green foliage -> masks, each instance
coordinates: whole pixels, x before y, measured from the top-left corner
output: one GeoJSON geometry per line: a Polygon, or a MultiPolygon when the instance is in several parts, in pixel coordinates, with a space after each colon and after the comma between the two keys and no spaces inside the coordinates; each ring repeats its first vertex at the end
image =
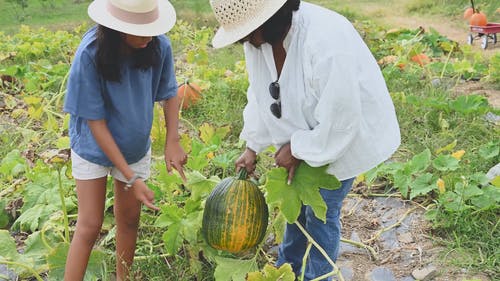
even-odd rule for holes
{"type": "Polygon", "coordinates": [[[266,264],[261,272],[255,272],[249,273],[246,280],[251,281],[274,281],[278,280],[287,281],[291,281],[295,280],[295,275],[290,264],[283,264],[281,267],[277,268],[268,264],[266,264]]]}
{"type": "Polygon", "coordinates": [[[287,184],[288,172],[283,168],[276,168],[272,169],[267,173],[265,187],[267,191],[267,203],[272,206],[277,206],[284,215],[288,222],[292,223],[296,221],[300,213],[301,205],[303,204],[311,206],[316,216],[321,220],[326,221],[326,213],[327,207],[319,191],[320,188],[332,190],[337,189],[341,186],[340,182],[336,177],[326,173],[327,166],[316,168],[311,167],[304,162],[302,162],[297,169],[293,180],[290,185],[287,184]]]}
{"type": "MultiPolygon", "coordinates": [[[[69,243],[60,243],[49,253],[47,259],[49,267],[49,278],[48,280],[52,281],[63,280],[64,274],[64,270],[66,262],[66,258],[69,248],[69,243]]],[[[106,273],[105,257],[105,253],[101,251],[97,250],[92,250],[85,275],[84,281],[91,281],[102,280],[103,277],[107,277],[106,273]]]]}

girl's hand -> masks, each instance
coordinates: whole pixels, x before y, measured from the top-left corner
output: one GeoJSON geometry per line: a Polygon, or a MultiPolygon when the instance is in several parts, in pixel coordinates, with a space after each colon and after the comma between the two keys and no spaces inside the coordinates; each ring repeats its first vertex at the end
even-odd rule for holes
{"type": "Polygon", "coordinates": [[[167,170],[171,175],[172,171],[172,168],[176,169],[179,173],[183,181],[186,182],[187,180],[183,171],[183,167],[187,162],[187,154],[186,154],[178,141],[167,141],[165,148],[165,161],[167,170]]]}
{"type": "Polygon", "coordinates": [[[160,209],[154,205],[154,192],[150,189],[147,186],[141,178],[138,178],[134,183],[131,189],[132,189],[137,200],[141,202],[147,207],[150,209],[158,211],[160,209]]]}
{"type": "Polygon", "coordinates": [[[242,154],[236,161],[235,163],[236,173],[237,171],[238,173],[241,168],[245,168],[249,175],[253,173],[255,171],[257,162],[256,159],[256,152],[248,148],[246,148],[246,149],[242,154]]]}
{"type": "Polygon", "coordinates": [[[275,160],[275,165],[279,167],[284,167],[288,172],[288,178],[287,183],[290,185],[292,181],[295,174],[295,171],[299,164],[300,164],[300,160],[296,158],[292,155],[290,142],[284,145],[274,154],[275,160]]]}

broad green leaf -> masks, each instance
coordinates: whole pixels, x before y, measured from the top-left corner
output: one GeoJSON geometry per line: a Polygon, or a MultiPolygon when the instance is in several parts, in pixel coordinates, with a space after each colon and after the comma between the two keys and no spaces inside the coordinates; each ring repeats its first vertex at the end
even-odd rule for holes
{"type": "MultiPolygon", "coordinates": [[[[49,271],[48,273],[49,281],[58,281],[63,280],[64,272],[68,250],[69,250],[69,244],[65,243],[60,243],[50,252],[47,259],[49,266],[49,271]]],[[[90,281],[101,280],[105,277],[106,267],[105,263],[106,261],[106,254],[99,250],[94,249],[91,253],[88,264],[86,270],[84,281],[90,281]]]]}
{"type": "Polygon", "coordinates": [[[483,192],[480,188],[473,184],[459,184],[461,185],[456,185],[455,190],[456,193],[462,196],[463,200],[468,200],[472,198],[483,194],[483,192]]]}
{"type": "Polygon", "coordinates": [[[442,197],[441,196],[439,201],[442,202],[443,205],[447,211],[453,212],[457,212],[465,210],[465,209],[469,207],[463,203],[461,196],[457,194],[454,192],[448,191],[450,192],[446,192],[442,197]]]}
{"type": "Polygon", "coordinates": [[[215,280],[220,281],[244,281],[248,272],[252,272],[258,270],[258,265],[254,259],[247,260],[224,258],[219,256],[215,258],[217,265],[214,274],[215,280]]]}
{"type": "Polygon", "coordinates": [[[23,231],[29,231],[34,232],[39,229],[40,229],[44,222],[48,220],[49,216],[61,209],[54,205],[37,204],[31,208],[25,211],[17,218],[12,227],[12,229],[23,231]]]}
{"type": "Polygon", "coordinates": [[[40,230],[29,235],[24,244],[24,251],[23,255],[27,257],[32,258],[34,262],[37,267],[43,269],[38,271],[44,271],[48,270],[47,266],[48,266],[46,259],[48,251],[50,252],[52,246],[50,245],[55,245],[60,242],[61,237],[57,236],[54,232],[45,232],[43,238],[40,230]],[[45,239],[46,245],[43,240],[45,239]]]}
{"type": "Polygon", "coordinates": [[[15,177],[19,174],[27,170],[27,164],[23,157],[22,158],[21,154],[19,150],[12,150],[12,151],[8,153],[4,157],[0,163],[0,174],[3,174],[7,176],[15,177]]]}
{"type": "Polygon", "coordinates": [[[158,161],[154,167],[154,169],[159,173],[157,177],[156,176],[156,180],[159,184],[162,190],[162,191],[167,192],[175,190],[179,185],[183,183],[182,179],[178,173],[176,172],[169,174],[166,168],[165,162],[163,161],[158,161]]]}
{"type": "Polygon", "coordinates": [[[483,96],[479,95],[460,95],[455,101],[451,101],[449,105],[451,109],[464,114],[483,111],[487,110],[489,108],[488,104],[488,100],[483,96]]]}
{"type": "Polygon", "coordinates": [[[209,162],[206,156],[208,153],[217,150],[217,145],[213,145],[207,146],[206,145],[195,140],[193,140],[192,143],[192,150],[190,154],[190,157],[186,165],[189,169],[196,171],[201,171],[208,166],[209,162]]]}
{"type": "Polygon", "coordinates": [[[212,190],[220,181],[219,177],[213,176],[208,179],[199,172],[198,171],[194,171],[186,176],[188,177],[187,187],[192,191],[191,197],[195,200],[199,200],[208,196],[212,190]]]}
{"type": "Polygon", "coordinates": [[[425,149],[424,151],[414,156],[411,161],[407,164],[410,170],[411,174],[415,174],[416,173],[424,170],[429,166],[431,158],[431,153],[429,149],[425,149]]]}
{"type": "Polygon", "coordinates": [[[165,248],[168,254],[173,255],[175,255],[178,251],[182,245],[183,241],[183,238],[181,234],[181,230],[182,226],[181,223],[177,222],[176,223],[170,224],[168,227],[167,231],[164,232],[162,238],[165,244],[165,248]]]}
{"type": "Polygon", "coordinates": [[[319,192],[320,188],[333,190],[339,188],[341,184],[339,180],[335,177],[326,173],[327,167],[312,168],[303,161],[297,169],[291,185],[287,185],[287,180],[288,174],[284,168],[276,168],[272,169],[267,173],[265,187],[267,191],[267,202],[271,205],[277,205],[283,213],[289,223],[295,222],[299,215],[302,203],[311,207],[318,218],[324,221],[326,220],[326,205],[319,192]]]}
{"type": "MultiPolygon", "coordinates": [[[[15,240],[12,238],[7,230],[0,230],[0,264],[2,264],[1,260],[5,260],[22,264],[28,267],[33,267],[33,260],[23,255],[18,253],[15,240]]],[[[22,277],[28,277],[28,270],[24,267],[13,265],[9,265],[8,267],[13,270],[22,277]]]]}
{"type": "Polygon", "coordinates": [[[189,213],[184,217],[186,218],[181,221],[182,225],[182,234],[185,240],[192,244],[190,245],[195,245],[197,242],[199,230],[201,229],[203,212],[200,209],[200,211],[189,213]]]}
{"type": "Polygon", "coordinates": [[[434,177],[431,173],[427,173],[417,177],[410,185],[411,189],[410,194],[410,199],[412,199],[420,195],[424,195],[437,188],[434,177]]]}
{"type": "Polygon", "coordinates": [[[249,273],[247,277],[247,281],[278,281],[276,280],[285,281],[295,281],[295,275],[290,264],[286,263],[281,266],[281,267],[277,268],[269,264],[266,264],[263,269],[259,272],[253,272],[249,273]]]}
{"type": "Polygon", "coordinates": [[[183,217],[184,211],[180,208],[175,205],[166,205],[162,207],[161,208],[161,214],[157,219],[155,223],[155,226],[160,227],[167,227],[175,223],[179,223],[183,217]]]}
{"type": "Polygon", "coordinates": [[[454,171],[459,168],[459,160],[458,160],[450,155],[439,155],[438,157],[434,159],[432,164],[437,170],[442,171],[454,171]]]}
{"type": "Polygon", "coordinates": [[[394,186],[398,188],[403,197],[404,198],[408,198],[409,187],[411,180],[411,175],[407,174],[402,170],[398,170],[394,175],[394,186]]]}
{"type": "Polygon", "coordinates": [[[229,151],[229,152],[217,155],[212,159],[212,163],[217,166],[225,169],[229,168],[232,165],[234,165],[235,158],[239,155],[240,152],[238,151],[229,151]]]}
{"type": "Polygon", "coordinates": [[[5,230],[0,230],[0,259],[2,258],[14,261],[18,260],[20,255],[17,251],[16,247],[16,243],[14,239],[10,235],[9,231],[5,230]]]}
{"type": "Polygon", "coordinates": [[[480,156],[485,159],[490,159],[495,157],[499,155],[500,151],[500,144],[497,142],[491,142],[487,144],[481,147],[480,146],[479,152],[480,156]]]}
{"type": "Polygon", "coordinates": [[[500,200],[500,192],[499,188],[492,186],[485,186],[487,187],[482,188],[483,193],[481,195],[471,198],[471,203],[475,206],[481,209],[495,208],[500,200]]]}

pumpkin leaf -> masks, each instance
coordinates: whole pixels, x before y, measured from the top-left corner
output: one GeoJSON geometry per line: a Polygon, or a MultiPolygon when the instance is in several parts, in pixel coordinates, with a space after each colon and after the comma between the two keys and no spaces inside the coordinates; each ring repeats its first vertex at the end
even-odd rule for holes
{"type": "Polygon", "coordinates": [[[6,259],[16,260],[19,258],[20,254],[17,252],[15,240],[10,236],[9,231],[5,230],[0,230],[0,257],[6,259]]]}
{"type": "Polygon", "coordinates": [[[255,259],[246,260],[225,258],[219,256],[215,258],[217,265],[214,274],[215,280],[220,281],[242,281],[246,280],[246,276],[248,272],[252,272],[258,270],[258,266],[255,259]]]}
{"type": "Polygon", "coordinates": [[[326,221],[326,205],[319,192],[320,188],[323,188],[331,190],[338,189],[341,185],[340,181],[335,177],[326,173],[327,166],[314,168],[302,162],[297,169],[291,184],[287,185],[287,180],[288,172],[283,168],[275,168],[270,170],[267,174],[265,186],[267,193],[267,202],[271,205],[277,205],[280,209],[289,223],[295,222],[299,215],[302,204],[311,206],[316,216],[320,219],[326,221]]]}
{"type": "Polygon", "coordinates": [[[165,246],[167,253],[174,256],[182,245],[183,241],[183,237],[180,234],[182,227],[181,223],[177,222],[170,225],[169,226],[167,230],[163,234],[162,238],[165,244],[165,246]]]}
{"type": "Polygon", "coordinates": [[[277,268],[269,264],[266,264],[261,272],[254,272],[248,273],[246,281],[273,281],[277,280],[288,281],[295,281],[295,275],[290,264],[286,263],[281,266],[281,267],[277,268]]]}
{"type": "MultiPolygon", "coordinates": [[[[69,245],[68,243],[59,243],[50,253],[47,258],[49,266],[48,280],[63,280],[64,272],[69,245]]],[[[100,250],[94,249],[91,253],[89,259],[84,279],[86,281],[94,280],[98,280],[105,277],[105,268],[106,254],[100,250]]]]}

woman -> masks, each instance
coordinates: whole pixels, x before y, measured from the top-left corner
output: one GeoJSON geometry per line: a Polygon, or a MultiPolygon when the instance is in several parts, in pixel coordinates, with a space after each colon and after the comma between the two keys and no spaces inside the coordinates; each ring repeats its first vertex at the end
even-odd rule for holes
{"type": "MultiPolygon", "coordinates": [[[[288,182],[292,181],[297,166],[303,161],[314,167],[328,165],[327,172],[337,177],[342,183],[341,188],[333,191],[321,189],[321,194],[328,207],[326,224],[317,219],[309,206],[303,206],[298,220],[329,255],[332,260],[337,259],[340,237],[340,211],[343,201],[357,175],[369,170],[387,159],[395,152],[400,143],[400,133],[394,107],[381,72],[372,54],[350,22],[342,16],[319,6],[297,0],[211,0],[211,6],[221,26],[213,39],[213,47],[220,48],[238,41],[243,43],[249,79],[248,102],[243,112],[244,124],[240,137],[246,141],[247,148],[236,162],[236,169],[244,168],[249,172],[254,172],[256,163],[256,155],[270,145],[276,146],[275,164],[288,170],[288,182]]],[[[288,224],[279,250],[277,264],[290,263],[296,275],[299,276],[306,247],[307,239],[294,224],[288,224]]],[[[317,249],[313,249],[308,258],[304,274],[307,281],[332,271],[332,267],[317,249]]]]}
{"type": "Polygon", "coordinates": [[[72,151],[72,170],[76,183],[78,202],[78,218],[75,231],[67,257],[64,280],[83,280],[91,250],[99,234],[103,220],[108,173],[114,178],[114,213],[117,225],[116,238],[116,280],[127,280],[134,256],[140,213],[142,203],[152,210],[159,210],[154,204],[154,195],[144,182],[150,176],[150,161],[151,157],[150,138],[153,116],[154,102],[162,102],[167,130],[165,149],[165,160],[169,173],[174,167],[184,179],[183,169],[187,156],[179,144],[178,125],[179,100],[176,94],[177,89],[171,45],[164,33],[170,30],[175,23],[176,17],[173,7],[167,0],[96,0],[89,5],[88,14],[99,25],[91,28],[84,36],[71,65],[64,110],[71,114],[69,131],[72,151]]]}

